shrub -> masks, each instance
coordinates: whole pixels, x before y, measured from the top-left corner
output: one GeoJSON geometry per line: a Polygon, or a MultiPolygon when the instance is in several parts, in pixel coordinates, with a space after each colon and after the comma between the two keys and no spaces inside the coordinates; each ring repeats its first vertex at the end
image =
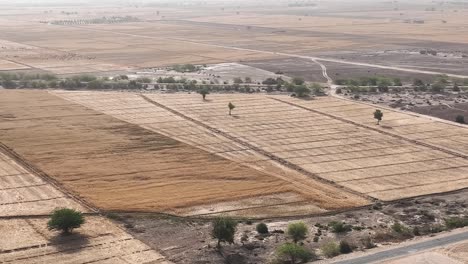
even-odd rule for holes
{"type": "Polygon", "coordinates": [[[401,224],[401,223],[395,222],[391,227],[392,231],[401,237],[406,238],[412,237],[413,236],[413,232],[407,227],[401,224]]]}
{"type": "Polygon", "coordinates": [[[73,209],[63,208],[62,209],[58,209],[54,211],[50,219],[47,224],[48,228],[51,230],[60,230],[64,233],[67,234],[71,233],[73,229],[81,227],[81,226],[85,221],[82,213],[73,209]]]}
{"type": "Polygon", "coordinates": [[[343,222],[333,221],[328,224],[328,225],[331,229],[331,232],[336,233],[343,233],[348,232],[352,230],[352,226],[351,225],[347,225],[343,222]]]}
{"type": "Polygon", "coordinates": [[[331,258],[339,255],[340,253],[340,249],[339,245],[334,242],[330,242],[325,244],[321,247],[321,250],[324,256],[328,257],[326,258],[331,258]]]}
{"type": "Polygon", "coordinates": [[[233,82],[236,84],[242,84],[243,82],[243,80],[239,77],[237,77],[233,79],[233,82]]]}
{"type": "Polygon", "coordinates": [[[213,224],[212,237],[218,240],[217,247],[220,248],[221,246],[221,242],[235,243],[234,242],[234,235],[236,231],[237,223],[236,221],[229,217],[219,217],[214,220],[213,224]]]}
{"type": "Polygon", "coordinates": [[[460,115],[457,115],[455,119],[456,122],[461,124],[465,124],[465,120],[464,116],[460,115]]]}
{"type": "Polygon", "coordinates": [[[365,237],[361,239],[361,243],[363,247],[363,248],[368,249],[370,249],[376,247],[376,246],[373,241],[371,237],[367,236],[368,237],[365,237]]]}
{"type": "Polygon", "coordinates": [[[264,223],[258,223],[256,227],[256,231],[260,234],[267,234],[269,233],[268,226],[264,223]]]}
{"type": "Polygon", "coordinates": [[[440,82],[436,82],[438,83],[432,84],[431,89],[432,92],[437,93],[444,91],[445,87],[446,88],[444,83],[440,82]]]}
{"type": "Polygon", "coordinates": [[[298,263],[299,260],[303,263],[307,262],[313,259],[315,259],[315,255],[314,254],[303,247],[296,244],[290,243],[286,243],[282,245],[277,249],[277,254],[278,258],[282,259],[283,261],[287,259],[289,263],[293,264],[298,263]]]}
{"type": "Polygon", "coordinates": [[[468,226],[468,217],[460,218],[462,217],[454,217],[446,219],[445,220],[445,224],[449,229],[460,228],[467,226],[468,226]]]}
{"type": "Polygon", "coordinates": [[[308,229],[306,225],[302,222],[298,222],[296,223],[292,223],[288,225],[287,233],[292,240],[293,238],[294,243],[296,243],[301,240],[305,239],[307,234],[308,234],[308,229]]]}
{"type": "Polygon", "coordinates": [[[294,77],[292,80],[292,82],[296,85],[303,85],[305,83],[304,79],[303,79],[299,77],[294,77]]]}
{"type": "Polygon", "coordinates": [[[393,80],[393,84],[396,86],[402,86],[403,85],[401,79],[397,78],[394,78],[393,80]]]}
{"type": "Polygon", "coordinates": [[[340,253],[345,254],[351,253],[353,250],[351,246],[348,242],[343,240],[343,241],[340,242],[339,247],[340,253]]]}

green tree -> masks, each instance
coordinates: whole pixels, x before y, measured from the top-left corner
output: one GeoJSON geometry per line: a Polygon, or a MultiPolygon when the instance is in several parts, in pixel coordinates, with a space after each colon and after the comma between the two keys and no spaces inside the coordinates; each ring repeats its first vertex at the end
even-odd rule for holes
{"type": "Polygon", "coordinates": [[[376,110],[374,113],[374,118],[377,119],[377,125],[379,125],[381,120],[382,120],[383,116],[383,112],[380,110],[376,110]]]}
{"type": "Polygon", "coordinates": [[[287,233],[290,238],[296,243],[301,240],[305,239],[308,233],[308,229],[304,222],[297,222],[296,223],[292,223],[288,225],[287,233]]]}
{"type": "Polygon", "coordinates": [[[208,89],[204,88],[201,89],[197,92],[202,95],[203,100],[207,99],[206,98],[206,95],[210,93],[209,92],[208,89]]]}
{"type": "Polygon", "coordinates": [[[303,85],[299,85],[294,88],[294,91],[299,98],[305,97],[311,93],[310,89],[303,85]]]}
{"type": "Polygon", "coordinates": [[[218,240],[217,245],[218,250],[221,246],[221,242],[227,242],[231,244],[234,243],[234,237],[236,230],[237,226],[237,222],[231,218],[229,217],[219,217],[214,220],[213,224],[212,237],[218,240]]]}
{"type": "Polygon", "coordinates": [[[63,208],[62,209],[58,209],[54,211],[50,219],[47,224],[50,230],[61,230],[65,234],[70,234],[74,228],[79,228],[83,223],[84,225],[85,220],[81,212],[79,212],[73,209],[63,208]]]}
{"type": "Polygon", "coordinates": [[[229,114],[230,116],[232,111],[235,107],[235,105],[230,102],[229,102],[228,106],[229,110],[229,114]]]}
{"type": "Polygon", "coordinates": [[[279,258],[283,259],[287,259],[291,264],[299,263],[297,262],[300,261],[303,263],[307,262],[313,259],[315,255],[303,247],[296,244],[290,243],[286,243],[282,245],[277,249],[277,254],[279,258]]]}

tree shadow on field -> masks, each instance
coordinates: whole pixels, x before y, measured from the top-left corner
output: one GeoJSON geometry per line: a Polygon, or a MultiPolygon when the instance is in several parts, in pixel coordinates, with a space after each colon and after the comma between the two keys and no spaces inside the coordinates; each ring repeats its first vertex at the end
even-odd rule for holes
{"type": "Polygon", "coordinates": [[[55,247],[56,249],[62,253],[69,254],[75,253],[80,251],[84,249],[89,243],[89,239],[87,235],[79,234],[81,233],[64,234],[60,233],[50,239],[51,246],[55,247]]]}

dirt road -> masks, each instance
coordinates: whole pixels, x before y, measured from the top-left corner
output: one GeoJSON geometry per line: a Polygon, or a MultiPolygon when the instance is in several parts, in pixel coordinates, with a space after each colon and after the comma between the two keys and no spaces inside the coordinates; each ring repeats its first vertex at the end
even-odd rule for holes
{"type": "Polygon", "coordinates": [[[468,240],[468,231],[466,230],[460,233],[458,232],[454,234],[437,236],[429,240],[422,241],[417,243],[387,250],[364,256],[333,262],[335,264],[356,264],[379,263],[384,260],[396,258],[415,254],[415,253],[456,243],[468,240]]]}

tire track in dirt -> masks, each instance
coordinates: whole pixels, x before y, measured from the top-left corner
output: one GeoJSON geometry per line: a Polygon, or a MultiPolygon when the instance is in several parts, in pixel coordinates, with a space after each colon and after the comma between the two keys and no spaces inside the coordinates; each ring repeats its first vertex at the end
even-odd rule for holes
{"type": "Polygon", "coordinates": [[[379,129],[363,124],[350,120],[330,114],[317,110],[313,109],[297,104],[280,99],[276,98],[269,97],[270,99],[290,105],[296,107],[318,114],[343,122],[374,131],[384,135],[390,136],[397,139],[403,140],[410,143],[417,145],[426,147],[434,150],[439,151],[458,157],[465,159],[468,159],[467,155],[462,153],[434,145],[426,143],[416,140],[407,138],[403,136],[399,135],[379,129]]]}
{"type": "MultiPolygon", "coordinates": [[[[307,176],[317,181],[334,187],[363,198],[370,201],[377,201],[379,200],[368,195],[363,194],[346,187],[339,185],[332,181],[323,178],[313,173],[306,170],[299,166],[277,156],[271,153],[253,145],[229,134],[190,117],[183,114],[169,107],[155,101],[151,99],[144,95],[140,95],[144,100],[151,104],[164,109],[170,112],[175,115],[185,119],[214,133],[222,136],[232,141],[256,152],[280,164],[281,165],[298,172],[303,175],[307,176]]],[[[300,184],[300,185],[296,182],[292,181],[293,184],[310,189],[310,187],[304,184],[300,184]]],[[[291,179],[286,179],[284,180],[291,181],[291,179]]]]}

